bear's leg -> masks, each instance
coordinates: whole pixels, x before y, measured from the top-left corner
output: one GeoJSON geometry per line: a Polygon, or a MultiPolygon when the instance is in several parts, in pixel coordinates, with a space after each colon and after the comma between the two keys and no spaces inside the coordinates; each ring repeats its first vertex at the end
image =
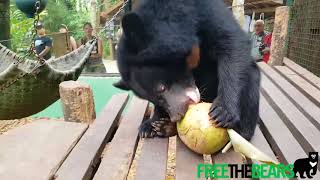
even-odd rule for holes
{"type": "Polygon", "coordinates": [[[312,169],[308,170],[310,171],[306,170],[306,174],[309,179],[312,179],[314,177],[310,175],[312,174],[311,173],[312,169]]]}
{"type": "Polygon", "coordinates": [[[316,175],[317,170],[317,166],[316,166],[311,169],[312,171],[311,175],[313,176],[316,175]]]}
{"type": "Polygon", "coordinates": [[[142,138],[148,138],[161,137],[161,138],[174,136],[175,135],[177,134],[176,123],[171,122],[169,116],[163,111],[160,108],[156,107],[154,113],[154,114],[151,118],[144,122],[142,124],[139,129],[139,136],[142,138]]]}
{"type": "Polygon", "coordinates": [[[300,178],[304,179],[305,178],[306,178],[304,175],[305,170],[303,169],[299,169],[298,171],[300,175],[300,178]]]}
{"type": "MultiPolygon", "coordinates": [[[[228,41],[229,46],[222,45],[225,49],[221,50],[222,52],[216,58],[218,61],[218,73],[219,81],[217,98],[213,101],[209,116],[216,121],[218,127],[231,128],[235,128],[239,123],[244,124],[249,122],[251,126],[256,123],[256,119],[252,122],[251,114],[242,115],[246,111],[250,112],[254,111],[254,119],[258,115],[257,111],[259,99],[259,95],[257,95],[260,84],[260,73],[258,68],[252,59],[248,50],[249,40],[239,37],[235,37],[228,41]],[[256,106],[243,106],[246,105],[250,105],[251,101],[256,106]]],[[[247,139],[251,138],[249,134],[247,139]]],[[[224,42],[229,40],[224,39],[224,42]]]]}
{"type": "MultiPolygon", "coordinates": [[[[234,128],[239,124],[244,124],[249,122],[251,127],[257,120],[248,119],[243,122],[243,115],[241,115],[244,108],[248,111],[256,111],[256,106],[253,110],[248,107],[242,107],[243,104],[248,104],[241,102],[247,97],[243,97],[244,91],[250,90],[249,88],[259,89],[259,83],[250,84],[250,80],[248,75],[257,77],[259,80],[259,69],[255,67],[254,71],[252,73],[252,64],[254,61],[250,54],[251,46],[251,42],[248,36],[243,32],[230,11],[225,5],[223,1],[197,1],[202,10],[200,13],[201,29],[199,35],[209,56],[208,61],[217,62],[218,78],[218,87],[217,98],[213,102],[209,116],[216,121],[218,127],[234,128]]],[[[257,103],[260,100],[256,99],[255,92],[254,92],[252,97],[253,103],[257,103]]],[[[246,138],[249,140],[252,133],[252,127],[251,129],[246,138]]]]}
{"type": "Polygon", "coordinates": [[[293,170],[294,172],[294,177],[297,178],[298,176],[297,177],[297,172],[298,172],[296,168],[294,166],[293,170]]]}
{"type": "MultiPolygon", "coordinates": [[[[232,74],[229,76],[242,76],[241,80],[234,80],[235,84],[231,83],[224,73],[223,67],[219,70],[221,75],[218,77],[223,77],[226,79],[221,81],[220,85],[219,83],[218,97],[213,103],[211,108],[210,115],[215,120],[219,127],[232,128],[242,135],[245,139],[250,140],[254,133],[257,122],[259,119],[259,99],[260,77],[260,72],[255,62],[251,62],[246,65],[246,70],[242,72],[237,75],[230,72],[232,74]]],[[[231,65],[230,64],[229,69],[233,69],[231,65]]]]}
{"type": "Polygon", "coordinates": [[[249,69],[249,71],[247,85],[248,86],[245,86],[242,92],[240,103],[241,109],[241,115],[240,122],[236,124],[235,128],[233,129],[235,130],[242,136],[249,141],[252,137],[254,134],[257,123],[259,119],[259,102],[260,98],[259,89],[260,77],[260,73],[256,64],[254,62],[249,69]]]}

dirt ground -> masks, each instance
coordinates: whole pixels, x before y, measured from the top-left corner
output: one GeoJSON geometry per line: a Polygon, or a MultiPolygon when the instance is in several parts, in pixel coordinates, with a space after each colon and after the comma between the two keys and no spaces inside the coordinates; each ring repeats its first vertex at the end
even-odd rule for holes
{"type": "Polygon", "coordinates": [[[23,119],[7,120],[0,120],[0,135],[10,130],[11,129],[30,123],[38,119],[30,118],[23,118],[23,119]]]}
{"type": "Polygon", "coordinates": [[[10,120],[0,120],[0,135],[14,128],[22,126],[33,122],[39,120],[64,120],[61,118],[57,119],[43,118],[34,118],[28,117],[26,118],[10,120]]]}

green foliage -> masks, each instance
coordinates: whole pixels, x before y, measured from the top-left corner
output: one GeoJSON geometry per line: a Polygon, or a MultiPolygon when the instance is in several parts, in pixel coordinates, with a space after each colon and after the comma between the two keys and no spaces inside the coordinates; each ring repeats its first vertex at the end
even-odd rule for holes
{"type": "MultiPolygon", "coordinates": [[[[59,25],[63,24],[67,25],[69,30],[74,38],[75,38],[78,42],[83,35],[83,26],[84,22],[90,21],[90,12],[86,9],[82,9],[79,11],[76,10],[76,5],[78,0],[49,0],[46,8],[40,15],[40,21],[44,23],[47,33],[48,34],[58,32],[59,25]]],[[[11,40],[12,48],[14,51],[18,52],[22,49],[26,50],[31,43],[32,38],[33,22],[34,19],[28,18],[19,10],[17,8],[14,0],[10,0],[10,11],[11,15],[10,19],[11,23],[11,34],[12,42],[11,40]]],[[[104,47],[104,56],[108,57],[110,53],[108,42],[102,36],[104,47]]],[[[115,4],[120,0],[108,0],[111,4],[115,4]]],[[[100,2],[100,0],[97,1],[100,2]]]]}
{"type": "Polygon", "coordinates": [[[64,0],[61,0],[61,2],[57,3],[53,1],[49,1],[47,8],[46,7],[47,15],[42,19],[45,23],[46,28],[50,33],[54,32],[58,32],[58,28],[60,24],[64,24],[67,25],[69,30],[74,37],[76,39],[80,39],[83,35],[83,26],[84,22],[90,21],[89,16],[89,12],[78,12],[75,10],[75,6],[66,4],[64,0]]]}
{"type": "Polygon", "coordinates": [[[115,4],[120,0],[108,0],[110,4],[115,4]]]}
{"type": "Polygon", "coordinates": [[[11,35],[12,41],[11,39],[12,49],[15,51],[17,51],[17,49],[23,47],[27,47],[30,43],[33,20],[31,19],[26,18],[24,14],[16,8],[16,7],[11,1],[10,10],[11,31],[11,35]]]}
{"type": "MultiPolygon", "coordinates": [[[[76,1],[74,0],[69,1],[65,0],[49,0],[48,4],[44,12],[40,13],[40,19],[45,25],[48,34],[49,33],[58,32],[58,28],[60,24],[64,24],[68,26],[69,30],[76,39],[80,39],[83,35],[82,27],[84,22],[89,21],[89,12],[77,12],[75,9],[75,5],[76,1]]],[[[11,27],[12,47],[15,52],[21,48],[26,48],[30,45],[32,37],[33,23],[33,18],[27,18],[15,5],[15,1],[11,0],[10,11],[11,15],[10,19],[11,23],[11,27]]]]}

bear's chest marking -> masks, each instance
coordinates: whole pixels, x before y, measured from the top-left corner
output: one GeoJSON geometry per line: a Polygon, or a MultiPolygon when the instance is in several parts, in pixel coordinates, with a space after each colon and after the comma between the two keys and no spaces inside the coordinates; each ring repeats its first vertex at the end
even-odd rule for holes
{"type": "Polygon", "coordinates": [[[314,163],[310,162],[310,164],[313,168],[314,167],[317,165],[317,162],[312,162],[314,163]]]}

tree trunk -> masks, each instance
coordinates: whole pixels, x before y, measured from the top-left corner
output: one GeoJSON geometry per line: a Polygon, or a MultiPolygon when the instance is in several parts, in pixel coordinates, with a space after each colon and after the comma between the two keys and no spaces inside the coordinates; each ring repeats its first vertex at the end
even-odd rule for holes
{"type": "Polygon", "coordinates": [[[290,15],[290,7],[288,6],[281,6],[277,8],[276,9],[274,27],[272,35],[272,44],[271,48],[270,59],[268,63],[269,64],[273,66],[279,66],[283,65],[283,59],[286,55],[286,51],[287,51],[286,47],[286,43],[288,36],[289,21],[290,15]]]}
{"type": "Polygon", "coordinates": [[[5,45],[6,47],[10,48],[11,44],[10,41],[3,41],[5,40],[9,40],[10,38],[10,0],[0,0],[0,25],[1,29],[0,36],[0,40],[1,44],[5,45]]]}
{"type": "Polygon", "coordinates": [[[97,36],[99,32],[100,17],[100,13],[98,13],[97,4],[97,0],[91,0],[91,15],[90,13],[91,21],[92,25],[94,30],[93,29],[93,34],[97,36]]]}
{"type": "Polygon", "coordinates": [[[90,89],[89,85],[87,85],[78,81],[64,81],[66,82],[62,82],[59,86],[59,90],[64,114],[65,121],[87,123],[91,124],[94,120],[96,117],[95,108],[92,90],[90,89]]]}

